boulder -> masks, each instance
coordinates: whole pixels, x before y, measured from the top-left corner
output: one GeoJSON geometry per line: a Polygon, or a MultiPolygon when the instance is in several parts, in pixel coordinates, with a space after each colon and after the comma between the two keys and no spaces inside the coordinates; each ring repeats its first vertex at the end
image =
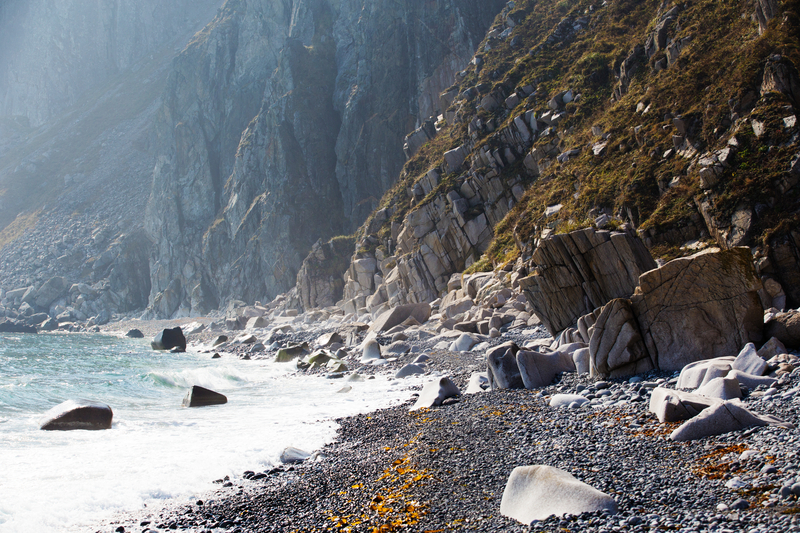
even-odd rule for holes
{"type": "Polygon", "coordinates": [[[579,374],[586,374],[590,372],[590,348],[582,348],[573,352],[572,356],[576,371],[579,374]]]}
{"type": "Polygon", "coordinates": [[[520,389],[525,387],[517,364],[516,355],[520,348],[513,342],[509,341],[491,349],[487,354],[488,368],[487,372],[491,389],[520,389]]]}
{"type": "Polygon", "coordinates": [[[198,407],[214,405],[219,405],[227,403],[227,399],[226,396],[206,388],[195,385],[187,394],[182,403],[182,407],[198,407]]]}
{"type": "Polygon", "coordinates": [[[58,329],[59,325],[58,321],[53,318],[49,318],[43,322],[38,326],[39,330],[44,331],[53,331],[58,329]]]}
{"type": "Polygon", "coordinates": [[[777,381],[776,379],[768,376],[758,376],[746,373],[736,370],[731,370],[726,377],[736,379],[740,384],[752,390],[756,388],[760,385],[763,385],[769,387],[777,381]]]}
{"type": "Polygon", "coordinates": [[[701,252],[692,256],[673,260],[662,267],[642,274],[636,292],[631,299],[632,307],[647,349],[657,368],[664,370],[678,370],[695,361],[738,353],[739,347],[749,342],[759,342],[763,331],[763,310],[758,292],[762,285],[754,270],[749,248],[734,248],[716,252],[701,252]]]}
{"type": "Polygon", "coordinates": [[[403,367],[395,374],[395,378],[404,378],[413,375],[422,374],[426,373],[424,369],[418,365],[411,363],[413,364],[408,364],[403,367]]]}
{"type": "Polygon", "coordinates": [[[245,326],[245,329],[250,330],[268,327],[269,323],[267,319],[261,316],[253,317],[248,319],[245,326]]]}
{"type": "Polygon", "coordinates": [[[411,304],[401,305],[387,311],[380,315],[373,323],[368,330],[372,331],[381,332],[386,331],[402,323],[412,317],[421,324],[426,322],[430,318],[431,308],[428,303],[411,304]]]}
{"type": "Polygon", "coordinates": [[[753,343],[747,343],[742,349],[731,365],[732,369],[748,374],[759,376],[763,375],[767,365],[766,361],[757,354],[755,347],[753,343]]]}
{"type": "Polygon", "coordinates": [[[531,275],[519,280],[520,287],[542,323],[554,336],[566,328],[576,323],[578,319],[615,298],[626,298],[633,294],[641,274],[658,266],[640,239],[628,233],[618,233],[588,228],[565,234],[553,235],[543,240],[536,249],[531,260],[531,275]]]}
{"type": "Polygon", "coordinates": [[[791,310],[776,314],[765,326],[765,336],[775,338],[788,348],[795,350],[800,349],[800,310],[791,310]]]}
{"type": "Polygon", "coordinates": [[[332,332],[330,333],[324,334],[317,338],[316,343],[319,346],[324,348],[333,344],[342,344],[344,341],[341,335],[337,332],[332,332]]]}
{"type": "Polygon", "coordinates": [[[129,330],[125,335],[126,337],[131,338],[144,338],[144,336],[143,332],[138,329],[133,329],[129,330]]]}
{"type": "Polygon", "coordinates": [[[646,348],[631,306],[631,301],[626,299],[614,299],[603,307],[591,329],[589,346],[590,354],[590,373],[592,377],[604,379],[639,374],[653,370],[655,365],[646,348]]]}
{"type": "Polygon", "coordinates": [[[488,374],[484,372],[473,372],[470,377],[468,385],[465,394],[472,394],[476,393],[483,392],[489,389],[489,381],[488,374]]]}
{"type": "Polygon", "coordinates": [[[452,318],[468,311],[474,306],[473,299],[467,296],[446,305],[443,305],[439,312],[446,318],[452,318]]]}
{"type": "Polygon", "coordinates": [[[46,412],[40,424],[40,430],[97,430],[110,429],[112,425],[113,413],[111,408],[107,405],[99,402],[84,400],[67,400],[46,412]]]}
{"type": "Polygon", "coordinates": [[[463,352],[470,351],[479,341],[473,336],[468,333],[463,333],[452,343],[450,347],[450,351],[459,352],[463,352]]]}
{"type": "Polygon", "coordinates": [[[311,457],[311,454],[303,450],[293,447],[286,447],[281,453],[279,458],[282,463],[287,464],[295,464],[300,463],[311,457]]]}
{"type": "Polygon", "coordinates": [[[420,393],[416,403],[412,406],[411,411],[417,410],[423,408],[428,408],[441,405],[445,399],[453,397],[459,396],[460,392],[457,386],[447,377],[444,377],[430,382],[425,385],[420,393]]]}
{"type": "Polygon", "coordinates": [[[544,354],[534,351],[520,350],[516,355],[517,364],[521,378],[526,389],[534,389],[544,387],[550,384],[559,373],[575,371],[575,366],[570,353],[560,351],[544,354]]]}
{"type": "Polygon", "coordinates": [[[724,400],[741,399],[742,393],[740,383],[736,377],[720,377],[712,379],[696,390],[695,393],[704,396],[715,399],[724,400]]]}
{"type": "Polygon", "coordinates": [[[185,351],[186,345],[186,339],[180,327],[176,327],[171,329],[165,329],[156,335],[151,343],[152,349],[157,350],[170,350],[177,347],[182,351],[185,351]]]}
{"type": "Polygon", "coordinates": [[[549,404],[551,407],[558,408],[568,407],[572,405],[582,406],[590,401],[587,398],[583,396],[575,394],[556,394],[551,397],[549,404]]]}
{"type": "Polygon", "coordinates": [[[33,301],[37,307],[46,309],[49,308],[52,303],[66,294],[68,288],[69,288],[64,278],[59,276],[55,276],[46,281],[36,292],[33,301]]]}
{"type": "Polygon", "coordinates": [[[376,340],[372,339],[367,341],[364,345],[362,352],[361,362],[365,362],[382,358],[381,351],[381,346],[376,340]]]}
{"type": "Polygon", "coordinates": [[[774,337],[771,337],[757,352],[758,356],[767,361],[773,357],[782,354],[789,352],[781,341],[774,337]]]}
{"type": "Polygon", "coordinates": [[[544,465],[518,466],[511,472],[502,497],[500,508],[501,514],[525,524],[529,524],[535,520],[543,520],[553,515],[560,516],[565,514],[578,515],[587,512],[607,511],[617,513],[617,506],[614,499],[587,484],[580,481],[564,470],[544,465]]]}
{"type": "Polygon", "coordinates": [[[718,400],[694,393],[657,387],[652,391],[650,399],[649,410],[657,416],[660,422],[672,422],[686,420],[696,416],[705,409],[718,402],[718,400]]]}
{"type": "Polygon", "coordinates": [[[397,341],[391,343],[382,350],[385,354],[392,356],[396,356],[403,355],[407,353],[411,350],[411,346],[403,341],[397,341]]]}
{"type": "Polygon", "coordinates": [[[721,377],[725,377],[730,372],[734,357],[717,357],[719,358],[698,361],[685,366],[681,371],[676,386],[679,389],[695,389],[716,378],[721,377]]]}
{"type": "Polygon", "coordinates": [[[695,440],[710,436],[719,435],[752,427],[772,425],[787,428],[793,428],[794,426],[770,415],[758,415],[749,411],[740,403],[734,400],[719,403],[706,409],[697,416],[689,420],[673,431],[670,436],[671,440],[681,442],[695,440]]]}
{"type": "Polygon", "coordinates": [[[334,356],[330,353],[323,350],[321,350],[309,356],[303,360],[303,363],[309,367],[313,368],[328,364],[330,362],[335,360],[334,356]]]}
{"type": "Polygon", "coordinates": [[[276,355],[275,362],[282,363],[289,362],[299,357],[306,356],[310,351],[308,343],[303,343],[298,345],[288,346],[285,348],[279,349],[276,355]]]}
{"type": "Polygon", "coordinates": [[[212,343],[212,347],[215,347],[219,345],[228,341],[228,337],[225,335],[220,335],[216,337],[212,343]]]}
{"type": "Polygon", "coordinates": [[[37,331],[36,327],[27,325],[19,321],[10,319],[2,319],[0,322],[0,333],[32,333],[36,335],[37,331]]]}

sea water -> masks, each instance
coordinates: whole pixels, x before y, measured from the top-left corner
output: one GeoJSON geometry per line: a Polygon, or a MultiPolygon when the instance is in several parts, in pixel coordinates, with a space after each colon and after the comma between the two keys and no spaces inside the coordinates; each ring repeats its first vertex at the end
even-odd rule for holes
{"type": "Polygon", "coordinates": [[[111,517],[115,511],[132,511],[170,498],[185,499],[216,487],[214,479],[240,476],[244,470],[264,470],[277,463],[281,450],[289,445],[312,452],[335,438],[335,418],[397,404],[410,396],[409,386],[419,385],[419,379],[392,384],[383,378],[352,383],[299,374],[292,365],[262,360],[240,360],[234,356],[211,359],[210,354],[153,352],[147,342],[97,334],[57,334],[21,335],[1,334],[0,339],[0,532],[81,531],[111,517]],[[112,429],[102,431],[40,431],[41,416],[52,407],[68,399],[91,399],[110,405],[114,413],[112,429]],[[190,386],[199,385],[227,395],[226,405],[188,409],[180,405],[190,386]],[[353,387],[349,392],[337,392],[347,384],[353,387]]]}

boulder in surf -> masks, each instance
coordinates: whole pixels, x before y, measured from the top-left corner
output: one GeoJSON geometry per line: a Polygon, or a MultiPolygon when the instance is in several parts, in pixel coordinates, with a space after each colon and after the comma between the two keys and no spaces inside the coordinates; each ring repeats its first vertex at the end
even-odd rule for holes
{"type": "Polygon", "coordinates": [[[214,405],[219,405],[227,403],[227,397],[221,394],[206,388],[194,385],[182,402],[183,407],[198,407],[214,405]]]}
{"type": "Polygon", "coordinates": [[[40,424],[40,430],[102,430],[111,428],[113,415],[112,409],[107,405],[99,402],[84,400],[67,400],[46,412],[40,424]]]}
{"type": "Polygon", "coordinates": [[[165,329],[156,335],[151,343],[152,348],[155,350],[170,350],[177,347],[182,351],[185,351],[186,347],[186,339],[180,327],[176,327],[171,329],[165,329]]]}

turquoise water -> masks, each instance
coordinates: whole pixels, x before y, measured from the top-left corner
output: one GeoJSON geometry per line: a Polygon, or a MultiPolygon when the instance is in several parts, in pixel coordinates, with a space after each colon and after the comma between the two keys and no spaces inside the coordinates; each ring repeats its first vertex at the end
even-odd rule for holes
{"type": "Polygon", "coordinates": [[[183,499],[213,488],[212,480],[274,465],[283,447],[292,446],[311,451],[330,441],[336,433],[332,419],[391,405],[408,397],[415,381],[391,384],[384,378],[353,384],[353,391],[340,395],[341,381],[298,375],[291,364],[240,360],[230,355],[213,361],[207,353],[171,354],[151,351],[148,341],[126,339],[97,334],[4,335],[0,336],[0,479],[0,532],[87,530],[121,510],[132,510],[169,498],[183,499]],[[90,399],[111,405],[115,418],[110,431],[39,431],[41,416],[50,408],[68,399],[90,399]],[[191,385],[200,385],[228,395],[227,405],[193,409],[181,408],[181,402],[191,385]]]}

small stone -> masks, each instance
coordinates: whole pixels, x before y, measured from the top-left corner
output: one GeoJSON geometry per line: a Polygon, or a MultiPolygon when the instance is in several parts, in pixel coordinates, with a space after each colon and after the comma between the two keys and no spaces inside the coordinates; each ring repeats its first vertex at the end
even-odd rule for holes
{"type": "Polygon", "coordinates": [[[750,507],[750,503],[746,500],[741,498],[732,503],[730,507],[730,508],[736,510],[742,510],[747,509],[750,507]]]}
{"type": "Polygon", "coordinates": [[[421,367],[416,364],[408,364],[402,368],[395,374],[395,378],[403,378],[414,375],[420,374],[424,374],[425,370],[421,367]]]}
{"type": "Polygon", "coordinates": [[[769,465],[765,465],[761,470],[761,474],[773,474],[778,472],[778,469],[773,465],[767,464],[769,465]]]}

